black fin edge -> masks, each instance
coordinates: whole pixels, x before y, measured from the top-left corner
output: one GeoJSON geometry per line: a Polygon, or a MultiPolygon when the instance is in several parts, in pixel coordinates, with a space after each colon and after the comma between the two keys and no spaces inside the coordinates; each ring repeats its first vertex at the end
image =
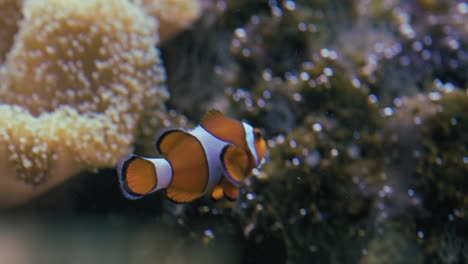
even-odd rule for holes
{"type": "Polygon", "coordinates": [[[140,195],[135,193],[131,191],[126,180],[125,179],[128,165],[134,160],[138,158],[140,158],[140,156],[132,154],[130,154],[121,158],[118,163],[117,170],[120,187],[124,196],[128,199],[133,200],[135,200],[143,197],[143,195],[140,195]]]}
{"type": "Polygon", "coordinates": [[[233,146],[235,146],[230,144],[230,145],[225,146],[221,152],[220,156],[222,168],[224,173],[224,175],[234,186],[239,187],[243,184],[242,183],[237,181],[232,177],[227,169],[225,164],[224,161],[224,157],[223,159],[226,150],[227,150],[228,147],[233,146]]]}
{"type": "Polygon", "coordinates": [[[156,134],[155,138],[154,145],[159,154],[163,154],[161,150],[160,149],[160,144],[161,142],[164,138],[168,134],[175,131],[179,131],[186,132],[185,130],[181,129],[165,128],[161,128],[156,134]]]}

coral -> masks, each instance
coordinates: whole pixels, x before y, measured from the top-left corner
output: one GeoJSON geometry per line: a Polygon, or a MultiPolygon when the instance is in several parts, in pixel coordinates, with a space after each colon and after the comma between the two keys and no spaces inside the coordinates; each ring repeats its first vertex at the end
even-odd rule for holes
{"type": "Polygon", "coordinates": [[[179,32],[189,27],[192,23],[195,20],[200,16],[202,11],[201,0],[131,0],[140,6],[150,15],[158,19],[160,24],[159,31],[160,39],[162,43],[171,38],[179,32]]]}
{"type": "Polygon", "coordinates": [[[21,23],[13,45],[0,69],[0,110],[2,117],[0,121],[0,145],[8,160],[0,169],[2,181],[10,181],[15,178],[25,183],[16,182],[11,189],[2,190],[0,200],[3,205],[14,201],[9,199],[9,195],[16,192],[18,202],[25,200],[82,170],[113,166],[121,155],[130,152],[136,135],[146,136],[160,125],[165,116],[163,103],[169,96],[163,85],[165,74],[155,45],[157,41],[156,22],[145,14],[136,6],[124,0],[108,2],[88,0],[84,1],[38,1],[26,1],[23,10],[24,19],[21,23]],[[39,185],[36,189],[25,185],[39,185]]]}
{"type": "Polygon", "coordinates": [[[22,0],[1,0],[0,3],[0,60],[0,64],[4,61],[6,53],[10,49],[13,44],[13,39],[18,30],[18,23],[22,16],[21,12],[22,0]]]}
{"type": "MultiPolygon", "coordinates": [[[[186,208],[186,219],[206,218],[210,214],[223,218],[223,222],[238,221],[242,223],[245,239],[253,250],[245,250],[253,259],[267,261],[269,257],[255,257],[257,250],[271,248],[277,258],[294,263],[302,263],[311,259],[326,263],[356,262],[371,263],[395,260],[404,263],[413,253],[418,261],[428,261],[441,244],[430,242],[440,240],[438,227],[452,220],[463,226],[462,209],[465,164],[462,132],[446,128],[452,121],[461,124],[459,119],[452,119],[453,114],[441,115],[438,109],[452,109],[464,104],[457,102],[439,104],[433,100],[447,95],[448,90],[455,90],[459,101],[463,100],[459,90],[466,86],[466,29],[461,22],[467,15],[467,3],[440,1],[348,1],[345,6],[337,1],[285,1],[217,1],[214,8],[217,15],[214,34],[221,35],[220,45],[229,45],[230,56],[210,59],[216,63],[215,72],[224,83],[211,87],[212,101],[219,100],[226,111],[264,129],[269,139],[270,157],[247,183],[240,200],[232,209],[222,204],[186,208]],[[446,145],[456,154],[450,159],[436,159],[446,145]],[[442,170],[434,169],[436,160],[450,163],[442,170]],[[402,244],[394,250],[386,250],[378,244],[390,245],[394,243],[402,244]],[[434,90],[432,83],[443,82],[446,91],[434,90]],[[444,123],[435,128],[431,124],[436,116],[444,123]],[[223,85],[228,102],[217,94],[223,85]],[[444,177],[442,171],[450,172],[450,177],[444,177]]],[[[176,108],[191,108],[174,101],[176,108]]],[[[213,225],[216,234],[223,231],[213,225]]],[[[445,156],[451,156],[449,151],[443,151],[445,156]]],[[[209,86],[203,91],[209,95],[209,86]]]]}
{"type": "Polygon", "coordinates": [[[446,232],[442,227],[451,226],[456,231],[448,243],[465,239],[467,234],[465,228],[468,196],[467,189],[467,183],[463,171],[467,171],[468,157],[466,130],[468,122],[467,115],[468,98],[466,92],[435,80],[434,85],[424,88],[433,91],[426,94],[421,94],[417,96],[400,98],[392,116],[385,126],[386,133],[383,139],[386,149],[387,176],[393,180],[392,186],[393,192],[400,188],[401,195],[393,194],[394,198],[384,202],[387,214],[393,213],[388,217],[394,217],[402,226],[412,226],[413,231],[407,230],[409,234],[417,232],[422,247],[426,256],[440,257],[441,251],[447,242],[443,238],[446,232]],[[404,211],[408,211],[402,219],[401,215],[404,211]]]}
{"type": "Polygon", "coordinates": [[[433,102],[439,111],[427,117],[421,125],[421,131],[423,136],[424,156],[424,160],[420,165],[418,169],[418,177],[423,177],[425,181],[429,181],[431,186],[435,187],[435,190],[427,190],[433,198],[441,201],[446,200],[455,200],[453,210],[460,210],[458,216],[465,218],[468,213],[468,186],[465,175],[459,173],[462,171],[468,171],[468,135],[466,132],[468,129],[468,93],[460,91],[456,91],[442,94],[440,99],[433,102]]]}

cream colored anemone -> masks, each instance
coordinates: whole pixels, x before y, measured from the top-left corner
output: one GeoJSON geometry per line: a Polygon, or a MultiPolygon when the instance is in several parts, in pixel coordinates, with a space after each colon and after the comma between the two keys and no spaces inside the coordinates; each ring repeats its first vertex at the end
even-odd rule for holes
{"type": "Polygon", "coordinates": [[[162,42],[166,41],[182,30],[190,26],[192,22],[198,18],[201,14],[202,6],[201,0],[131,0],[141,7],[150,15],[158,19],[160,23],[159,35],[162,42]]]}
{"type": "Polygon", "coordinates": [[[83,170],[104,167],[114,167],[119,158],[130,151],[136,135],[151,133],[165,115],[164,102],[169,96],[163,84],[165,77],[158,51],[155,47],[158,38],[156,21],[144,13],[140,8],[126,0],[31,0],[24,2],[22,9],[23,19],[19,24],[18,31],[0,69],[0,207],[10,206],[27,200],[83,170]]]}
{"type": "Polygon", "coordinates": [[[13,43],[14,37],[18,30],[18,22],[21,18],[21,10],[22,0],[0,0],[0,65],[4,59],[6,54],[11,47],[13,43]]]}

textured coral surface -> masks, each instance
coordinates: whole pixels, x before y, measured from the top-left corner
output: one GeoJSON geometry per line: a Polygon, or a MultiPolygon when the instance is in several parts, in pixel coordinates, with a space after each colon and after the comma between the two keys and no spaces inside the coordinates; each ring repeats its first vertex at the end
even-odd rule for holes
{"type": "MultiPolygon", "coordinates": [[[[163,85],[165,74],[156,48],[157,38],[157,24],[140,9],[127,1],[113,1],[109,3],[101,1],[58,1],[27,1],[22,8],[24,19],[19,22],[19,28],[13,44],[0,68],[0,112],[2,116],[0,123],[0,145],[7,149],[2,168],[2,181],[20,180],[30,186],[23,186],[20,182],[11,184],[22,190],[25,199],[46,187],[34,189],[31,186],[43,184],[50,187],[82,170],[104,167],[113,167],[120,157],[131,150],[136,135],[156,128],[158,117],[164,116],[164,102],[169,96],[163,85]],[[141,124],[140,120],[148,116],[152,117],[141,124]]],[[[2,202],[9,200],[9,186],[2,184],[2,202]]]]}

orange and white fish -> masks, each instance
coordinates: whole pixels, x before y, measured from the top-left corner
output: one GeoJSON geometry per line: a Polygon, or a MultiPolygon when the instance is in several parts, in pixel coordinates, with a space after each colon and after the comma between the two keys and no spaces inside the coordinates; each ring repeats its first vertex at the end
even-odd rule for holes
{"type": "Polygon", "coordinates": [[[220,112],[216,110],[210,110],[205,116],[201,124],[189,131],[177,130],[166,130],[161,133],[156,142],[157,150],[166,158],[150,158],[133,155],[126,156],[119,162],[118,171],[120,186],[125,197],[129,199],[137,199],[161,189],[166,189],[167,197],[171,200],[178,203],[190,202],[211,191],[211,197],[217,200],[224,196],[233,200],[238,199],[240,186],[245,177],[249,175],[252,169],[260,165],[266,152],[266,143],[260,130],[246,123],[226,117],[220,112]]]}

